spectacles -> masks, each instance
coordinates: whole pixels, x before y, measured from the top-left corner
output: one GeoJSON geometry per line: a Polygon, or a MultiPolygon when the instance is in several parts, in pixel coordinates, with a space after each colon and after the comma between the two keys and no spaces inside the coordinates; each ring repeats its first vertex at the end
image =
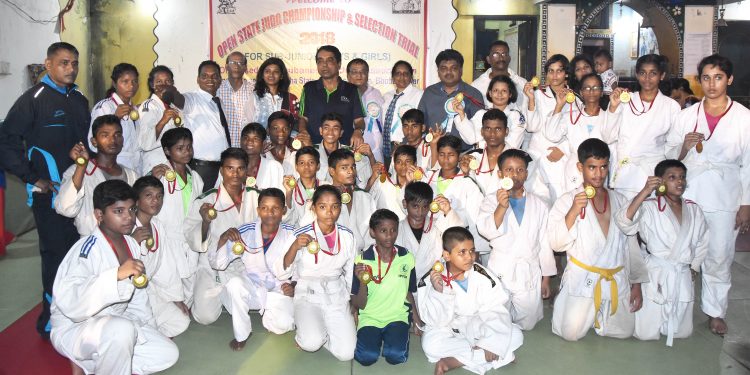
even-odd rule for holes
{"type": "Polygon", "coordinates": [[[599,86],[595,86],[591,87],[582,87],[581,90],[583,92],[589,92],[596,91],[594,92],[602,91],[603,88],[599,86]]]}
{"type": "Polygon", "coordinates": [[[496,58],[501,57],[506,58],[510,56],[509,53],[503,52],[502,53],[498,52],[494,52],[490,55],[494,58],[496,58]]]}
{"type": "Polygon", "coordinates": [[[246,63],[241,61],[230,61],[226,63],[229,65],[237,65],[239,66],[246,65],[246,63]]]}

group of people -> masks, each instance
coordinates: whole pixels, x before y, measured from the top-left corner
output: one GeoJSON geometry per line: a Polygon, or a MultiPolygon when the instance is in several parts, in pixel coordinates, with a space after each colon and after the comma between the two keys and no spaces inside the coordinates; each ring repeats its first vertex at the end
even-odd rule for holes
{"type": "Polygon", "coordinates": [[[283,61],[272,57],[261,65],[255,82],[245,81],[246,57],[237,51],[227,56],[224,81],[218,63],[206,60],[198,66],[198,91],[180,93],[167,66],[155,66],[147,77],[150,98],[137,106],[132,100],[139,88],[139,73],[131,63],[114,66],[110,92],[89,111],[87,99],[75,88],[79,53],[70,43],[55,43],[47,50],[46,76],[17,100],[0,129],[0,167],[25,181],[39,234],[44,294],[37,330],[81,372],[115,374],[152,373],[173,366],[179,351],[170,339],[184,332],[192,321],[211,325],[226,309],[232,320],[231,350],[241,351],[252,335],[251,311],[259,311],[263,327],[276,335],[294,331],[297,347],[306,351],[328,350],[336,359],[370,365],[382,357],[391,365],[407,361],[410,332],[420,336],[423,350],[438,375],[459,367],[481,374],[512,362],[525,332],[543,319],[543,300],[554,297],[552,332],[568,341],[582,339],[592,327],[602,336],[651,340],[689,337],[693,328],[694,278],[700,273],[702,285],[701,307],[713,332],[723,335],[735,237],[750,228],[750,130],[741,122],[750,119],[749,110],[726,95],[733,78],[731,61],[716,54],[703,59],[697,69],[704,98],[685,108],[660,91],[667,74],[663,56],[643,55],[636,63],[636,89],[619,88],[610,55],[602,50],[593,57],[552,55],[543,66],[544,77],[526,80],[511,70],[508,44],[497,40],[486,55],[490,68],[470,85],[462,81],[464,57],[449,48],[435,58],[440,81],[422,90],[412,85],[414,69],[406,60],[392,66],[393,91],[383,94],[368,84],[368,62],[356,58],[346,65],[347,81],[340,78],[341,54],[335,46],[320,46],[315,56],[320,79],[306,83],[299,98],[289,92],[290,77],[283,61]],[[559,291],[550,285],[562,263],[554,254],[566,255],[559,291]]]}

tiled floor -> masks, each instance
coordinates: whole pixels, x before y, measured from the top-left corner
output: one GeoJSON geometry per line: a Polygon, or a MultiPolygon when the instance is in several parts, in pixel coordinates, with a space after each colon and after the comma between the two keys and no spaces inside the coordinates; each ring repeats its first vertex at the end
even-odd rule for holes
{"type": "MultiPolygon", "coordinates": [[[[729,375],[750,374],[750,263],[750,253],[738,253],[733,268],[734,285],[730,295],[730,311],[728,317],[730,328],[722,349],[722,339],[708,332],[705,315],[696,310],[694,335],[688,339],[676,340],[674,348],[665,347],[663,339],[659,342],[641,342],[633,339],[619,340],[598,337],[592,333],[578,343],[566,343],[551,333],[549,318],[551,310],[545,309],[546,318],[533,331],[525,333],[524,344],[516,353],[516,363],[491,373],[516,374],[675,374],[725,374],[729,375]]],[[[381,360],[373,366],[365,368],[355,362],[338,362],[324,349],[316,353],[304,353],[294,346],[293,333],[278,336],[265,332],[260,323],[257,314],[253,315],[255,331],[244,351],[237,353],[231,351],[228,346],[231,335],[231,319],[226,313],[210,327],[193,323],[188,331],[175,339],[181,351],[179,362],[166,374],[389,374],[432,374],[433,366],[427,362],[421,349],[419,338],[412,336],[409,362],[394,367],[381,360]]],[[[29,233],[11,246],[8,255],[0,260],[0,326],[2,330],[39,301],[39,261],[35,246],[36,240],[35,233],[29,233]]],[[[0,358],[9,358],[13,353],[1,353],[0,358]]],[[[469,374],[461,369],[457,374],[469,374]]]]}

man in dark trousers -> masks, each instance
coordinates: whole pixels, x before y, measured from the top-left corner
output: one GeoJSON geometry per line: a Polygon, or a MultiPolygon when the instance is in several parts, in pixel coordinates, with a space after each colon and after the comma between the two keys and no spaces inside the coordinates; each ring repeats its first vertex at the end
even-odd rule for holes
{"type": "Polygon", "coordinates": [[[29,195],[28,203],[32,208],[38,233],[42,267],[43,301],[43,310],[37,321],[37,330],[42,337],[49,338],[50,327],[49,322],[53,283],[60,262],[79,238],[73,219],[56,214],[53,203],[64,171],[74,162],[69,155],[72,148],[78,143],[88,144],[86,138],[90,122],[88,100],[77,89],[75,82],[78,73],[79,53],[73,45],[63,42],[50,44],[45,61],[47,74],[41,81],[19,97],[10,110],[4,123],[0,128],[0,168],[18,177],[27,184],[29,195]]]}

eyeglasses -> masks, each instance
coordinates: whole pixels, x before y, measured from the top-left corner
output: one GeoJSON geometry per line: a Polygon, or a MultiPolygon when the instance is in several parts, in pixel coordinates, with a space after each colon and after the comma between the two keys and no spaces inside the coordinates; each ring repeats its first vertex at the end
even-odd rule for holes
{"type": "Polygon", "coordinates": [[[506,58],[510,56],[509,53],[503,52],[495,52],[491,53],[491,55],[493,58],[497,58],[501,57],[506,58]]]}
{"type": "Polygon", "coordinates": [[[246,63],[241,61],[228,61],[227,64],[230,65],[236,65],[241,66],[246,65],[246,63]]]}
{"type": "Polygon", "coordinates": [[[595,86],[591,87],[582,87],[581,90],[583,92],[595,92],[602,91],[603,88],[599,86],[595,86]]]}

